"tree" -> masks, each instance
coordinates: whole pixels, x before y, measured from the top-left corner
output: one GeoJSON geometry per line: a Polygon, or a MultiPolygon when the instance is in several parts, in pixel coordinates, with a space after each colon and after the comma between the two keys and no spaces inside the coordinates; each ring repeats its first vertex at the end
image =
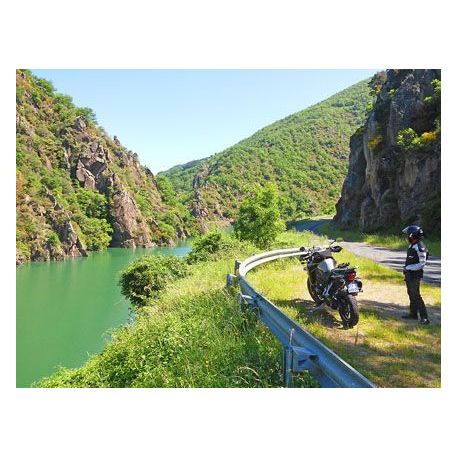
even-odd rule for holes
{"type": "Polygon", "coordinates": [[[275,239],[278,234],[285,230],[285,225],[280,216],[279,201],[278,191],[271,183],[263,188],[254,189],[249,196],[242,201],[234,228],[236,236],[241,240],[247,240],[252,242],[258,247],[262,249],[267,248],[275,239]]]}

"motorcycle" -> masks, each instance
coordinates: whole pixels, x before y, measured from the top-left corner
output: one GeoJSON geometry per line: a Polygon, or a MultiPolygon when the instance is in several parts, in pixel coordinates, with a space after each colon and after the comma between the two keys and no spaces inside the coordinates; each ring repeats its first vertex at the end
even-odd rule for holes
{"type": "Polygon", "coordinates": [[[345,328],[352,328],[358,323],[359,317],[358,303],[356,298],[359,292],[362,292],[362,283],[356,272],[357,266],[352,267],[347,263],[338,264],[331,254],[341,252],[342,247],[332,244],[336,241],[332,241],[328,247],[318,247],[308,248],[302,247],[299,249],[305,253],[299,256],[301,264],[305,265],[304,270],[308,271],[307,287],[311,297],[318,307],[325,304],[338,311],[345,328]]]}

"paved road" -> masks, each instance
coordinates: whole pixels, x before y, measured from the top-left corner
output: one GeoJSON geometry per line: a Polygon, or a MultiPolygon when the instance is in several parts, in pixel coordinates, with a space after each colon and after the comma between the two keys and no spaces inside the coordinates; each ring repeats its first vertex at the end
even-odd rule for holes
{"type": "MultiPolygon", "coordinates": [[[[339,242],[340,245],[352,252],[356,255],[370,259],[387,266],[402,273],[405,260],[406,252],[383,247],[374,246],[359,242],[339,242]]],[[[441,258],[430,256],[426,267],[424,271],[424,276],[423,280],[428,283],[441,286],[441,258]]],[[[308,230],[320,234],[320,226],[326,222],[330,221],[330,219],[320,219],[322,220],[309,221],[305,220],[294,223],[294,227],[299,231],[308,230]]]]}

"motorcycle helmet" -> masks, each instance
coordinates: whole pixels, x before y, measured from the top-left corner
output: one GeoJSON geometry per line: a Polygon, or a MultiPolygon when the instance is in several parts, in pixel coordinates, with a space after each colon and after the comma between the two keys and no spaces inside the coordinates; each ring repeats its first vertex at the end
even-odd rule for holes
{"type": "Polygon", "coordinates": [[[415,240],[419,240],[424,237],[424,232],[421,227],[420,227],[416,225],[412,225],[405,227],[402,231],[403,233],[407,235],[408,239],[411,243],[415,240]]]}

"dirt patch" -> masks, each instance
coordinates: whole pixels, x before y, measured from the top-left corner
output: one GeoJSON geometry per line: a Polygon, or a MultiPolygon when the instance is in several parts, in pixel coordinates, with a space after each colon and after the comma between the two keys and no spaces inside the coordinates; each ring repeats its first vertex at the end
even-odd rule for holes
{"type": "Polygon", "coordinates": [[[365,376],[381,387],[440,387],[441,363],[440,349],[441,343],[441,329],[440,288],[429,286],[424,289],[423,294],[432,325],[422,326],[418,322],[402,320],[401,315],[408,311],[408,298],[404,284],[372,281],[365,281],[364,292],[358,296],[360,309],[360,321],[356,328],[348,330],[343,328],[338,313],[327,307],[317,310],[307,291],[305,280],[306,276],[299,266],[293,264],[288,266],[277,266],[273,264],[249,276],[253,284],[258,288],[288,315],[309,331],[365,376]]]}

